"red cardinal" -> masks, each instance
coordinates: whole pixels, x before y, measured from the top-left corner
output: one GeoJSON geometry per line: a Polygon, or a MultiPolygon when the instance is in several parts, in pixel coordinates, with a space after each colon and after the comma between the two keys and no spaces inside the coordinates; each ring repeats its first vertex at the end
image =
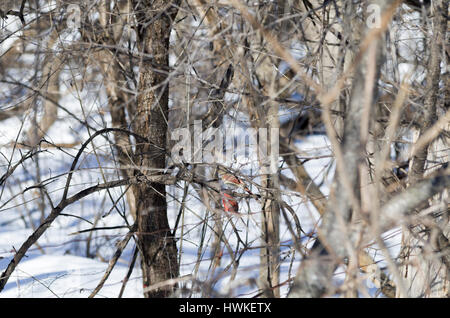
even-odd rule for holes
{"type": "Polygon", "coordinates": [[[244,182],[234,175],[227,172],[219,168],[218,172],[219,176],[224,184],[230,186],[234,188],[240,188],[249,193],[249,194],[253,194],[252,193],[245,184],[244,182]]]}
{"type": "Polygon", "coordinates": [[[222,203],[225,212],[234,213],[239,213],[239,207],[238,203],[230,194],[226,193],[222,193],[223,197],[222,198],[222,203]]]}

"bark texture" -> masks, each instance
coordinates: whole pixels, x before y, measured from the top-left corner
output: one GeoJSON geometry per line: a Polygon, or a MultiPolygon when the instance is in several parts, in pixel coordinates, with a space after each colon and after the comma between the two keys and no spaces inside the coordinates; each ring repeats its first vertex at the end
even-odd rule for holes
{"type": "MultiPolygon", "coordinates": [[[[368,63],[366,56],[356,70],[353,82],[351,96],[344,121],[342,143],[340,144],[343,158],[337,158],[337,173],[333,184],[331,197],[321,225],[318,231],[319,238],[315,241],[310,254],[302,263],[289,293],[288,297],[320,297],[327,293],[332,293],[333,288],[331,279],[337,264],[350,255],[354,247],[351,243],[344,244],[341,242],[351,242],[349,238],[350,234],[349,227],[352,214],[360,205],[360,177],[357,169],[363,162],[363,145],[361,135],[361,125],[363,116],[366,80],[376,84],[379,74],[375,75],[375,80],[366,78],[368,63]]],[[[379,47],[375,45],[373,49],[376,50],[376,61],[369,61],[376,64],[376,68],[379,72],[381,51],[379,47]]],[[[382,7],[386,7],[388,1],[372,1],[377,3],[382,7]]]]}
{"type": "MultiPolygon", "coordinates": [[[[406,227],[403,234],[400,258],[404,264],[401,268],[402,275],[407,283],[408,293],[410,297],[449,297],[449,277],[450,271],[447,260],[449,256],[448,251],[448,236],[450,232],[448,217],[438,217],[435,228],[415,223],[406,227]]],[[[433,2],[432,8],[433,16],[431,20],[432,26],[432,36],[430,40],[430,55],[428,59],[428,74],[423,109],[423,116],[419,119],[420,128],[417,135],[419,138],[434,125],[437,119],[437,107],[440,94],[439,83],[441,77],[442,47],[446,44],[447,20],[445,15],[448,11],[448,1],[440,0],[433,2]]],[[[442,135],[442,139],[438,139],[416,152],[411,161],[408,179],[409,185],[413,186],[431,171],[436,162],[448,163],[448,149],[445,145],[449,139],[442,135]]],[[[440,198],[435,198],[434,204],[438,204],[440,198]]]]}
{"type": "MultiPolygon", "coordinates": [[[[147,58],[142,61],[140,67],[139,90],[134,128],[135,132],[148,138],[149,143],[137,144],[135,154],[135,161],[140,168],[136,173],[146,175],[158,173],[166,167],[166,148],[169,88],[168,77],[168,68],[169,40],[172,22],[177,12],[176,4],[169,3],[162,1],[136,1],[138,26],[138,34],[141,50],[147,58]]],[[[141,249],[141,263],[144,287],[177,277],[179,273],[176,242],[171,235],[167,214],[166,190],[164,185],[155,183],[135,185],[133,189],[136,205],[139,244],[141,249]]],[[[145,292],[145,297],[168,297],[173,290],[172,285],[145,292]]]]}

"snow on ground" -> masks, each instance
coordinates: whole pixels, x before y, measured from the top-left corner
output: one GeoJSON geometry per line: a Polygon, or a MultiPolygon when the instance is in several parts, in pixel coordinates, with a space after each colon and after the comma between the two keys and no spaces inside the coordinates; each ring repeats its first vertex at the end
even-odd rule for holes
{"type": "MultiPolygon", "coordinates": [[[[107,264],[91,259],[79,256],[65,255],[40,255],[36,253],[31,253],[27,258],[22,261],[16,269],[0,296],[4,298],[21,298],[19,297],[34,298],[86,298],[96,286],[105,272],[107,264]]],[[[126,265],[118,264],[111,274],[106,283],[96,297],[117,297],[121,288],[123,279],[126,275],[128,268],[126,265]]],[[[128,282],[123,297],[142,297],[142,284],[136,270],[128,282]]],[[[0,267],[4,268],[5,262],[0,262],[0,267]]]]}
{"type": "MultiPolygon", "coordinates": [[[[87,297],[97,285],[106,270],[108,263],[100,260],[86,257],[87,252],[86,235],[70,235],[70,234],[92,226],[85,222],[79,222],[70,217],[60,216],[38,241],[38,245],[32,246],[13,273],[4,289],[0,294],[0,297],[33,297],[37,298],[66,297],[87,297]]],[[[11,218],[9,222],[0,224],[0,271],[4,270],[12,257],[14,250],[18,249],[32,232],[30,228],[24,229],[21,218],[17,219],[11,218]]],[[[104,286],[96,297],[117,297],[128,270],[128,265],[132,252],[131,245],[125,251],[104,286]]],[[[109,258],[114,250],[114,243],[122,238],[125,231],[122,231],[122,235],[118,232],[114,235],[93,237],[91,244],[91,253],[95,255],[96,250],[105,256],[109,258]]],[[[136,267],[126,286],[123,297],[142,297],[142,283],[139,275],[139,271],[136,267]]],[[[7,220],[6,211],[0,213],[0,221],[7,220]]],[[[111,215],[111,224],[117,224],[120,219],[111,215]]]]}

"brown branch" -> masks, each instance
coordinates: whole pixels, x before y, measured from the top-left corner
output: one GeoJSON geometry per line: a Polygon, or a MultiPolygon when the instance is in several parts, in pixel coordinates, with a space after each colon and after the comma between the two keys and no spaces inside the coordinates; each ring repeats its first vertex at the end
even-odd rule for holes
{"type": "Polygon", "coordinates": [[[28,153],[21,157],[21,158],[16,164],[11,167],[8,168],[7,172],[0,177],[0,186],[3,185],[3,184],[7,179],[16,169],[19,166],[26,160],[30,158],[40,152],[42,151],[39,151],[32,150],[28,152],[28,153]]]}
{"type": "MultiPolygon", "coordinates": [[[[300,161],[295,154],[291,146],[289,146],[284,143],[280,143],[281,149],[284,154],[283,159],[287,162],[289,167],[295,175],[297,182],[290,180],[288,180],[294,182],[295,186],[294,190],[307,197],[317,210],[322,217],[325,214],[327,205],[327,197],[323,195],[320,189],[311,178],[300,161]]],[[[395,297],[395,285],[381,269],[378,277],[373,278],[380,282],[380,288],[384,295],[391,298],[395,297]]],[[[358,261],[360,268],[363,272],[368,273],[371,269],[370,265],[374,265],[377,266],[376,263],[368,253],[362,250],[358,254],[358,261]]]]}
{"type": "MultiPolygon", "coordinates": [[[[397,195],[380,208],[380,228],[384,231],[390,230],[400,222],[413,210],[431,197],[445,189],[450,187],[450,175],[438,176],[420,182],[397,195]]],[[[295,282],[309,282],[309,285],[294,283],[290,290],[289,297],[318,297],[322,295],[326,292],[330,282],[328,278],[333,274],[335,267],[335,261],[334,257],[325,254],[319,249],[302,262],[301,267],[304,270],[300,270],[295,279],[295,282]]],[[[360,242],[360,234],[363,230],[363,224],[359,224],[356,229],[352,229],[352,235],[350,238],[353,243],[360,242]]],[[[336,249],[337,256],[341,258],[346,258],[345,249],[336,249]]],[[[368,242],[372,239],[365,236],[362,242],[368,242]]]]}
{"type": "MultiPolygon", "coordinates": [[[[318,231],[319,239],[315,241],[311,251],[311,255],[303,260],[293,284],[289,292],[289,297],[319,297],[331,289],[331,279],[336,266],[340,262],[347,257],[354,255],[356,239],[352,242],[348,228],[353,213],[357,213],[360,207],[359,198],[359,170],[363,160],[362,154],[364,145],[361,136],[366,85],[371,82],[369,89],[376,89],[372,84],[377,82],[380,68],[380,60],[381,51],[377,41],[387,27],[397,7],[401,2],[397,0],[392,3],[381,1],[381,5],[387,9],[382,18],[382,27],[370,30],[366,30],[367,34],[361,45],[353,66],[356,70],[346,117],[344,123],[344,131],[342,144],[338,144],[332,125],[331,119],[327,111],[329,103],[334,100],[333,91],[319,97],[325,109],[324,114],[324,120],[337,160],[337,171],[333,188],[335,195],[334,201],[327,206],[327,212],[323,217],[322,223],[318,231]],[[365,75],[369,66],[365,63],[360,63],[365,57],[369,47],[376,51],[374,79],[368,79],[365,75]]],[[[339,84],[335,85],[336,92],[340,91],[339,84]]],[[[373,95],[371,100],[366,102],[373,104],[373,95]]]]}
{"type": "Polygon", "coordinates": [[[119,293],[118,298],[122,298],[126,285],[130,278],[138,255],[139,250],[137,246],[135,246],[131,262],[130,261],[129,269],[124,279],[123,280],[121,288],[119,293]]]}
{"type": "Polygon", "coordinates": [[[137,223],[135,223],[122,241],[117,245],[117,248],[112,258],[110,259],[108,267],[99,283],[89,296],[89,298],[93,298],[100,290],[103,286],[113,269],[121,255],[137,228],[137,223]]]}
{"type": "Polygon", "coordinates": [[[401,222],[405,222],[405,216],[417,207],[428,200],[431,197],[443,190],[450,187],[450,176],[447,171],[447,175],[438,175],[432,178],[421,181],[410,187],[406,190],[400,193],[387,202],[381,209],[380,220],[380,226],[383,232],[390,229],[394,226],[400,224],[401,222]]]}

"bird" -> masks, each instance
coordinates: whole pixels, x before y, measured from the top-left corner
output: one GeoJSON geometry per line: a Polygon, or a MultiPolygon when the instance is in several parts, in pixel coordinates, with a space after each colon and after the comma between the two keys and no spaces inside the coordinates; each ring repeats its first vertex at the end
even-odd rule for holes
{"type": "Polygon", "coordinates": [[[230,194],[225,192],[222,192],[222,204],[225,212],[230,213],[239,213],[239,205],[235,198],[230,194]]]}
{"type": "Polygon", "coordinates": [[[238,188],[242,189],[251,195],[253,195],[253,194],[243,181],[236,176],[226,171],[222,168],[218,168],[218,172],[220,179],[226,186],[230,186],[232,188],[238,188]]]}

